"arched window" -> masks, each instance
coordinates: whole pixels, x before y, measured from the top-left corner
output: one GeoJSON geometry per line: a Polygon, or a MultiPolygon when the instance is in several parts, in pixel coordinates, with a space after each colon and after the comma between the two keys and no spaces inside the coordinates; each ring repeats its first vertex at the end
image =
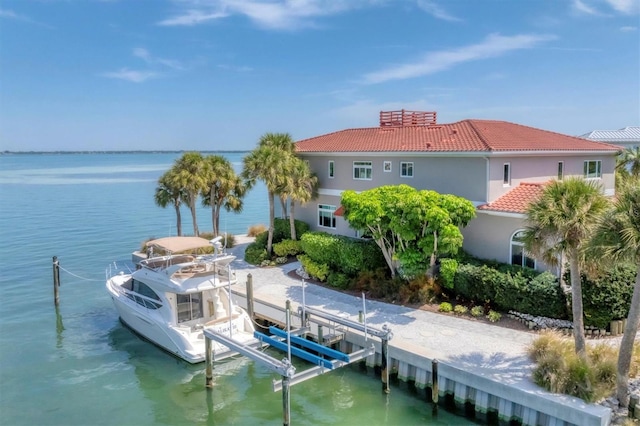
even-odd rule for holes
{"type": "Polygon", "coordinates": [[[524,232],[523,230],[519,230],[514,233],[511,238],[511,264],[531,268],[535,268],[535,258],[529,257],[525,251],[523,240],[522,240],[524,232]]]}

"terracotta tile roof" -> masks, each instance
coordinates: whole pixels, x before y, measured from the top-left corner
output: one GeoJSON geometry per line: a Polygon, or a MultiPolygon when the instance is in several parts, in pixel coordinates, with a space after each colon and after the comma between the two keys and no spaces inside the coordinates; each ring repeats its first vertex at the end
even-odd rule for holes
{"type": "Polygon", "coordinates": [[[303,140],[296,143],[296,150],[301,153],[312,152],[483,152],[506,151],[617,151],[621,148],[607,144],[503,121],[469,119],[449,124],[442,124],[430,126],[412,126],[361,128],[343,130],[303,140]]]}
{"type": "Polygon", "coordinates": [[[495,211],[513,213],[525,213],[528,205],[538,197],[542,193],[544,186],[548,183],[522,183],[494,201],[486,204],[478,206],[478,210],[485,211],[495,211]]]}

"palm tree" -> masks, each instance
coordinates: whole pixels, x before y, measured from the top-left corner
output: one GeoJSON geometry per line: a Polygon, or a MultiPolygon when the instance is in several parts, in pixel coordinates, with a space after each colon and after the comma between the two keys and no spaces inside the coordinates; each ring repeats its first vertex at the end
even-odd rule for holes
{"type": "Polygon", "coordinates": [[[597,182],[574,177],[559,181],[553,181],[546,186],[540,197],[529,205],[526,214],[528,225],[525,230],[523,239],[526,250],[550,265],[556,265],[559,258],[566,256],[570,268],[575,349],[579,357],[586,360],[586,356],[581,279],[581,271],[585,247],[595,228],[600,214],[605,210],[607,203],[597,182]]]}
{"type": "Polygon", "coordinates": [[[591,244],[600,258],[611,262],[626,260],[633,262],[638,265],[634,289],[625,329],[620,346],[617,367],[617,379],[616,394],[620,406],[627,407],[629,403],[628,383],[633,347],[640,320],[640,178],[632,179],[620,189],[612,208],[602,217],[591,244]]]}
{"type": "Polygon", "coordinates": [[[630,172],[631,176],[636,178],[640,177],[640,147],[631,147],[626,149],[619,154],[618,161],[615,169],[624,170],[630,172]]]}
{"type": "Polygon", "coordinates": [[[204,172],[205,164],[203,157],[199,152],[186,152],[177,160],[172,168],[171,179],[171,185],[184,189],[186,196],[186,201],[191,213],[193,224],[194,235],[198,237],[199,233],[196,215],[196,203],[198,196],[206,186],[206,177],[204,172]]]}
{"type": "Polygon", "coordinates": [[[291,239],[296,241],[295,218],[294,213],[295,203],[298,202],[304,204],[317,197],[318,178],[316,174],[311,172],[309,165],[306,161],[294,156],[287,165],[287,170],[285,174],[285,179],[284,186],[281,191],[281,197],[284,196],[290,200],[290,211],[289,215],[291,239]]]}
{"type": "Polygon", "coordinates": [[[214,236],[219,235],[220,231],[219,221],[221,209],[224,208],[228,211],[238,212],[242,211],[243,205],[242,199],[246,192],[247,187],[242,179],[235,172],[231,163],[225,157],[218,155],[210,155],[204,158],[205,164],[205,172],[207,184],[207,189],[202,192],[202,201],[203,205],[212,207],[212,223],[214,236]]]}
{"type": "Polygon", "coordinates": [[[186,195],[182,188],[173,186],[172,187],[171,170],[164,173],[158,180],[158,185],[156,188],[154,198],[157,205],[165,209],[169,204],[173,205],[176,213],[176,221],[177,235],[182,236],[181,217],[180,207],[186,195]]]}

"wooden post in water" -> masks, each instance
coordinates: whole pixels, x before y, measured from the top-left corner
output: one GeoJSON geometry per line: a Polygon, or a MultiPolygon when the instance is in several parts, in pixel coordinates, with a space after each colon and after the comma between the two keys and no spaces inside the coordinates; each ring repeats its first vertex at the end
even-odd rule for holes
{"type": "Polygon", "coordinates": [[[322,325],[318,325],[317,327],[318,333],[318,337],[317,335],[318,340],[318,344],[323,345],[324,345],[323,327],[322,325]]]}
{"type": "Polygon", "coordinates": [[[206,367],[205,371],[206,379],[206,385],[207,389],[213,388],[213,374],[212,351],[212,343],[209,337],[205,336],[205,357],[206,367]]]}
{"type": "Polygon", "coordinates": [[[439,393],[438,388],[438,361],[439,360],[435,359],[432,362],[432,400],[435,405],[439,404],[438,403],[438,397],[439,393]]]}
{"type": "Polygon", "coordinates": [[[388,340],[382,338],[381,345],[381,358],[382,356],[381,365],[381,378],[383,391],[387,394],[390,393],[389,382],[388,359],[388,340]]]}
{"type": "Polygon", "coordinates": [[[53,275],[54,297],[54,302],[55,306],[59,306],[59,291],[60,283],[59,264],[57,256],[53,256],[53,275]]]}
{"type": "Polygon", "coordinates": [[[361,309],[359,312],[358,321],[361,323],[365,322],[364,321],[363,311],[361,309]]]}
{"type": "Polygon", "coordinates": [[[282,387],[283,409],[283,426],[290,426],[290,378],[282,375],[282,387]]]}
{"type": "Polygon", "coordinates": [[[253,321],[254,318],[254,314],[253,291],[253,280],[252,275],[250,272],[247,276],[246,288],[247,306],[247,312],[249,316],[253,321]]]}

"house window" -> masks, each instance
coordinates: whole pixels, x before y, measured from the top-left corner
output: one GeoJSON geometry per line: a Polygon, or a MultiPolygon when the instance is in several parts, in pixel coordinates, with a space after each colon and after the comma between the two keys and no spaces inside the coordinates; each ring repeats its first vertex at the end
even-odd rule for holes
{"type": "Polygon", "coordinates": [[[413,177],[413,169],[414,163],[412,162],[401,162],[400,165],[400,176],[403,177],[413,177]]]}
{"type": "Polygon", "coordinates": [[[383,164],[383,171],[386,172],[391,172],[392,170],[392,162],[390,161],[384,161],[383,164]]]}
{"type": "Polygon", "coordinates": [[[184,322],[196,319],[203,318],[202,299],[202,293],[192,293],[190,294],[177,294],[177,303],[178,323],[184,322]]]}
{"type": "Polygon", "coordinates": [[[372,180],[372,162],[368,161],[354,161],[353,164],[353,179],[358,180],[372,180]]]}
{"type": "Polygon", "coordinates": [[[330,178],[334,178],[334,160],[333,162],[332,160],[328,162],[328,177],[330,178]]]}
{"type": "Polygon", "coordinates": [[[523,237],[524,231],[521,230],[514,233],[511,239],[511,264],[534,269],[535,267],[535,260],[527,255],[524,245],[523,241],[523,237]]]}
{"type": "Polygon", "coordinates": [[[601,160],[593,160],[591,161],[584,161],[584,178],[588,179],[593,178],[601,178],[601,160]]]}
{"type": "Polygon", "coordinates": [[[510,163],[505,163],[503,167],[503,185],[506,186],[510,186],[511,184],[510,165],[510,163]]]}
{"type": "Polygon", "coordinates": [[[564,164],[561,160],[559,163],[558,161],[557,178],[559,180],[563,180],[564,173],[563,169],[564,164]]]}
{"type": "Polygon", "coordinates": [[[318,225],[322,227],[332,228],[336,229],[336,220],[335,216],[336,206],[319,204],[318,207],[318,225]]]}

